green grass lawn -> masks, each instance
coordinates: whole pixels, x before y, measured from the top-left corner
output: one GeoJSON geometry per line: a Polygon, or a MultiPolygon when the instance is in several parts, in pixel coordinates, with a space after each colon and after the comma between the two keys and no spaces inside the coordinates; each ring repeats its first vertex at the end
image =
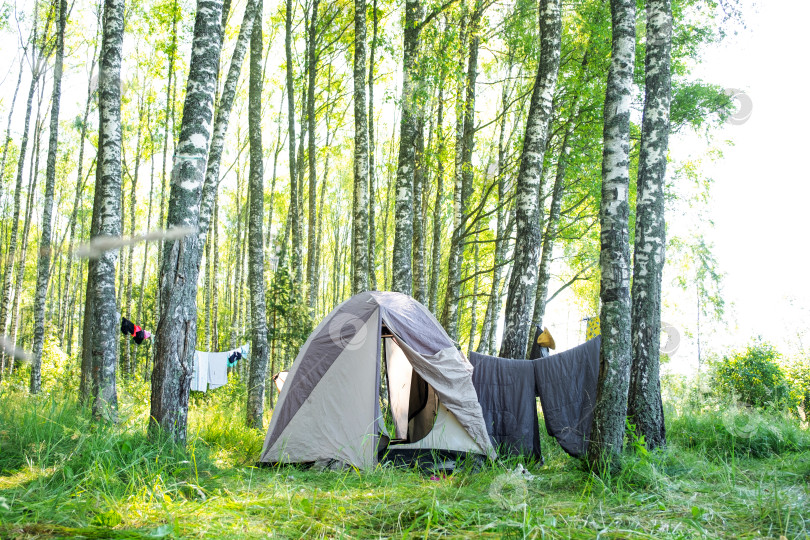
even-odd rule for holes
{"type": "Polygon", "coordinates": [[[738,436],[720,408],[686,412],[668,409],[669,448],[650,455],[628,453],[621,473],[602,479],[586,473],[542,429],[545,466],[527,465],[536,478],[525,482],[506,475],[518,462],[491,464],[478,471],[465,467],[448,477],[435,479],[418,471],[381,467],[373,471],[314,472],[290,467],[254,468],[264,434],[242,428],[242,394],[227,387],[216,396],[192,400],[189,442],[185,450],[146,441],[145,426],[147,404],[143,388],[125,394],[119,426],[95,426],[73,400],[53,395],[33,397],[7,387],[0,391],[0,538],[233,538],[298,537],[359,538],[393,537],[590,538],[806,538],[810,537],[810,434],[797,421],[781,416],[758,417],[757,429],[738,436]]]}

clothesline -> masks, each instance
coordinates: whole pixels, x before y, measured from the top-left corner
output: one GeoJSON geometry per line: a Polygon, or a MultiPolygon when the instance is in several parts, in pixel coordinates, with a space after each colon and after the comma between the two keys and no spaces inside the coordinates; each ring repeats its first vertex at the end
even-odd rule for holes
{"type": "Polygon", "coordinates": [[[249,355],[249,345],[246,344],[236,348],[221,352],[195,351],[191,386],[191,390],[204,392],[224,386],[228,381],[228,367],[234,367],[239,360],[249,355]]]}

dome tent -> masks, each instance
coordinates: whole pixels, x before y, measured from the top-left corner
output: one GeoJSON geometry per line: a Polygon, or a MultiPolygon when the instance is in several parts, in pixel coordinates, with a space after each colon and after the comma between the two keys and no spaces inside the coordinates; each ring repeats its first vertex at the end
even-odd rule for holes
{"type": "Polygon", "coordinates": [[[471,378],[472,366],[456,347],[433,315],[421,304],[407,295],[390,292],[363,292],[345,301],[329,314],[311,334],[293,363],[276,405],[259,460],[260,464],[283,463],[314,463],[326,466],[349,465],[364,469],[374,467],[382,457],[394,455],[415,457],[436,451],[453,455],[471,453],[496,458],[471,378]],[[386,384],[389,417],[388,428],[383,420],[379,397],[383,376],[386,384]]]}

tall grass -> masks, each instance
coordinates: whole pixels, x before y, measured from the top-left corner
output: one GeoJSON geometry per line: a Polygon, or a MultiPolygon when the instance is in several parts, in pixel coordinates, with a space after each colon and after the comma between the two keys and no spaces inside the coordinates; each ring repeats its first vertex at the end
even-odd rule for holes
{"type": "Polygon", "coordinates": [[[760,431],[735,431],[719,401],[667,399],[669,448],[649,453],[630,438],[620,473],[598,477],[590,475],[541,428],[545,467],[513,458],[479,467],[462,467],[448,477],[387,466],[368,471],[319,472],[284,466],[260,470],[254,467],[265,433],[244,427],[244,387],[235,381],[217,391],[191,396],[188,443],[185,448],[147,439],[148,385],[136,380],[121,384],[121,423],[112,426],[95,424],[65,386],[54,385],[45,396],[28,397],[22,384],[4,382],[0,389],[0,538],[60,537],[77,536],[107,538],[197,537],[216,538],[316,537],[373,538],[379,537],[606,538],[807,538],[810,515],[810,446],[807,432],[796,420],[765,411],[760,431]],[[510,472],[520,463],[536,476],[522,484],[510,472]]]}

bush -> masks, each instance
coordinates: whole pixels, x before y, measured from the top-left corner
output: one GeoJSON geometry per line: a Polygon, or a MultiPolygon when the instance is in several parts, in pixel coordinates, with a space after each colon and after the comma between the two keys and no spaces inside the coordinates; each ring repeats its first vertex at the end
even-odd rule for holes
{"type": "Polygon", "coordinates": [[[790,385],[790,392],[791,402],[795,405],[804,409],[805,414],[810,413],[810,362],[806,359],[795,359],[785,365],[786,377],[790,385]]]}
{"type": "Polygon", "coordinates": [[[733,395],[744,404],[755,407],[764,407],[768,405],[773,405],[780,407],[790,404],[790,386],[786,377],[779,364],[781,356],[774,346],[766,342],[755,341],[744,350],[722,358],[714,367],[714,382],[717,389],[724,393],[733,395]]]}

